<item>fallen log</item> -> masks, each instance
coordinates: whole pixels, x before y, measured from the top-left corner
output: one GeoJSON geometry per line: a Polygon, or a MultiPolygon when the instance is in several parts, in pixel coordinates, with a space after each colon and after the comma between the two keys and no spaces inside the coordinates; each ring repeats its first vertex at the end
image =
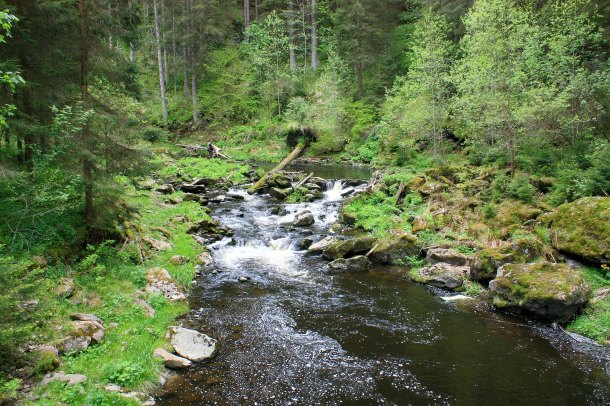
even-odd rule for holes
{"type": "Polygon", "coordinates": [[[310,174],[296,184],[292,189],[295,190],[302,186],[304,184],[313,176],[313,172],[310,173],[310,174]]]}
{"type": "Polygon", "coordinates": [[[220,147],[215,145],[210,142],[207,146],[203,146],[198,144],[193,145],[181,144],[175,144],[178,146],[185,149],[189,150],[189,151],[197,153],[202,150],[208,150],[208,158],[210,159],[214,158],[219,157],[226,159],[230,159],[230,157],[222,153],[220,147]]]}
{"type": "Polygon", "coordinates": [[[283,169],[287,166],[295,159],[299,156],[305,151],[309,144],[308,141],[304,143],[299,143],[289,155],[280,162],[275,168],[268,172],[258,181],[252,186],[248,189],[248,193],[252,194],[265,185],[265,184],[271,175],[283,169]]]}

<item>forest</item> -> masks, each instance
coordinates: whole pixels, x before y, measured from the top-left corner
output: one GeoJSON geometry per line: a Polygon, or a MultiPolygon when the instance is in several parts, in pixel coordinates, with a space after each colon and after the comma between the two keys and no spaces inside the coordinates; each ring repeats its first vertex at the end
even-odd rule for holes
{"type": "MultiPolygon", "coordinates": [[[[253,242],[239,242],[239,219],[225,220],[233,205],[244,204],[241,217],[258,202],[270,210],[277,225],[250,262],[271,247],[288,256],[322,254],[332,272],[398,273],[401,280],[459,294],[485,304],[504,323],[537,323],[589,341],[609,361],[610,333],[610,2],[595,0],[0,0],[0,404],[99,405],[176,404],[189,386],[164,371],[190,367],[192,359],[179,351],[180,320],[193,320],[194,303],[212,315],[219,311],[192,298],[212,276],[225,274],[222,240],[248,250],[253,242]],[[319,178],[320,167],[368,170],[362,184],[342,174],[335,188],[319,178]],[[305,166],[301,173],[279,164],[286,156],[305,166]],[[278,232],[297,243],[280,250],[278,232]],[[294,213],[294,223],[280,223],[294,213]]],[[[268,389],[230,396],[226,384],[206,383],[210,398],[195,397],[194,404],[290,404],[288,395],[268,389]]],[[[331,392],[316,393],[323,405],[360,400],[379,405],[381,397],[331,392]]],[[[222,337],[219,357],[224,363],[237,333],[203,325],[202,332],[222,337]]],[[[587,404],[602,404],[610,398],[610,388],[601,377],[589,396],[587,404]]],[[[264,285],[255,274],[240,270],[238,287],[264,285]]],[[[448,404],[474,404],[473,400],[439,387],[448,404]]],[[[308,267],[310,259],[291,259],[289,269],[308,267]]],[[[398,405],[401,401],[379,388],[377,395],[398,405]]],[[[429,399],[408,397],[410,404],[431,404],[429,399]]],[[[193,384],[191,372],[174,375],[193,384]]],[[[300,394],[300,404],[313,404],[312,398],[300,394]]],[[[268,258],[261,268],[277,264],[268,258]]]]}

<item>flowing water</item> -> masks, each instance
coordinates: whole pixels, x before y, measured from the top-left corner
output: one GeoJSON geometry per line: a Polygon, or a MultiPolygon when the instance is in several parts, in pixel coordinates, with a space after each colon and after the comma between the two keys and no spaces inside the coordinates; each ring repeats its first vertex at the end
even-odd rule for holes
{"type": "Polygon", "coordinates": [[[215,263],[197,282],[191,294],[191,313],[183,320],[186,327],[194,328],[218,339],[221,345],[219,355],[211,362],[197,365],[172,377],[165,386],[166,393],[158,400],[158,405],[336,405],[410,404],[422,405],[610,405],[610,356],[602,350],[579,347],[566,335],[547,326],[500,314],[473,300],[448,302],[439,297],[448,294],[409,282],[399,273],[385,266],[367,274],[329,274],[324,260],[299,250],[299,242],[304,238],[318,239],[329,234],[329,227],[337,218],[343,183],[330,181],[323,201],[305,204],[281,204],[287,211],[275,216],[271,210],[279,204],[266,195],[249,196],[242,190],[234,190],[246,198],[242,201],[228,201],[214,209],[214,217],[235,231],[235,236],[216,243],[211,247],[215,263]],[[286,224],[301,210],[310,210],[316,217],[315,226],[305,229],[293,229],[286,224]],[[250,278],[248,282],[239,283],[240,276],[250,278]]]}

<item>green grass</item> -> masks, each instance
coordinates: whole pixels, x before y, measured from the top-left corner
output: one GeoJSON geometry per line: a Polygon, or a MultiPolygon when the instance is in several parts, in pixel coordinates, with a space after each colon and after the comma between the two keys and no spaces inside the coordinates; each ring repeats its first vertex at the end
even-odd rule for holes
{"type": "Polygon", "coordinates": [[[172,163],[167,164],[158,172],[162,177],[171,178],[179,176],[183,178],[192,180],[202,178],[217,180],[227,180],[234,184],[240,184],[245,182],[250,168],[246,165],[236,164],[220,159],[211,159],[211,160],[193,157],[179,159],[172,163]]]}
{"type": "MultiPolygon", "coordinates": [[[[582,315],[577,316],[575,320],[567,326],[569,330],[596,340],[602,343],[610,339],[610,296],[603,299],[593,299],[588,307],[582,315]]],[[[601,269],[590,267],[586,267],[581,270],[581,274],[589,284],[594,291],[610,287],[610,277],[608,269],[601,269]]]]}

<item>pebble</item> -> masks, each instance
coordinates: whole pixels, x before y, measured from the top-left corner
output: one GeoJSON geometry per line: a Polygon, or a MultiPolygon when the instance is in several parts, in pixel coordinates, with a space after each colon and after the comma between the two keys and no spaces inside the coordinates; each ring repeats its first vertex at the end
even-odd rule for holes
{"type": "Polygon", "coordinates": [[[238,282],[246,282],[250,279],[249,277],[241,276],[240,276],[238,280],[240,281],[238,282]]]}

